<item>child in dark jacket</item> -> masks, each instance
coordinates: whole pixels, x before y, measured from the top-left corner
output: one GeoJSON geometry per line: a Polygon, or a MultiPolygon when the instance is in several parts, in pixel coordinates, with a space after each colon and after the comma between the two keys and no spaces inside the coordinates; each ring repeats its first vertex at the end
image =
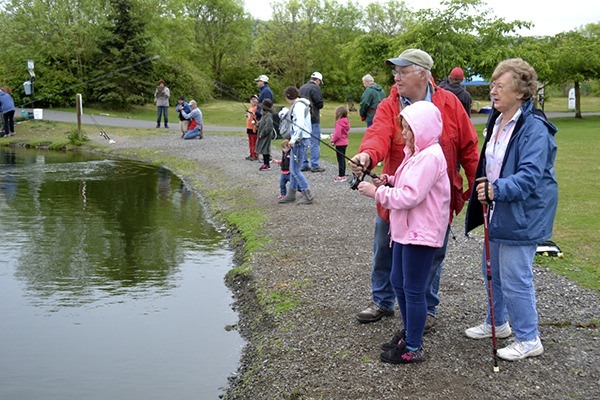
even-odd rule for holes
{"type": "Polygon", "coordinates": [[[345,106],[338,106],[335,111],[335,117],[336,121],[333,134],[331,138],[331,142],[336,148],[336,152],[338,164],[338,176],[334,178],[334,182],[342,182],[346,181],[346,172],[345,155],[348,143],[348,134],[350,129],[350,125],[348,117],[348,108],[345,106]]]}
{"type": "Polygon", "coordinates": [[[284,140],[281,145],[282,147],[282,155],[281,160],[277,162],[280,166],[281,173],[280,174],[280,193],[277,198],[280,199],[286,196],[287,192],[287,185],[290,181],[290,151],[289,140],[284,140]]]}

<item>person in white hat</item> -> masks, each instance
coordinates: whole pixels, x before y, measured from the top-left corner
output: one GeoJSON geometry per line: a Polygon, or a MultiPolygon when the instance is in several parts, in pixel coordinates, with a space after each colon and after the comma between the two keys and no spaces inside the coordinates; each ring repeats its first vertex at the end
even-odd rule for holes
{"type": "Polygon", "coordinates": [[[310,80],[299,88],[300,96],[309,100],[311,107],[311,135],[309,147],[310,155],[310,166],[308,155],[302,162],[302,171],[308,171],[309,169],[313,172],[323,172],[326,170],[320,166],[320,141],[321,135],[320,112],[324,104],[322,92],[320,86],[323,81],[323,77],[321,73],[316,71],[311,74],[310,80]]]}
{"type": "Polygon", "coordinates": [[[274,98],[273,93],[268,83],[269,79],[267,75],[260,75],[255,81],[259,89],[258,103],[258,107],[255,112],[256,120],[259,122],[262,116],[261,109],[261,105],[264,100],[268,99],[274,102],[274,98]]]}

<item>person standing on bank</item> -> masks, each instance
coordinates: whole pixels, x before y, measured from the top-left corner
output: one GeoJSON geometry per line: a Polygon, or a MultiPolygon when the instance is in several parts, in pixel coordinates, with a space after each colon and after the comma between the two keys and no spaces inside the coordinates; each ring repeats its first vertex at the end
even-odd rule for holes
{"type": "Polygon", "coordinates": [[[365,89],[361,97],[360,104],[359,113],[362,121],[365,121],[367,127],[371,126],[376,112],[377,107],[382,100],[386,97],[385,91],[379,85],[374,82],[374,78],[369,74],[362,77],[362,82],[365,89]]]}
{"type": "Polygon", "coordinates": [[[440,86],[449,91],[455,94],[462,104],[469,117],[471,114],[472,100],[471,96],[468,91],[463,88],[460,84],[464,79],[464,73],[462,69],[458,67],[454,67],[449,75],[447,80],[442,84],[440,86]]]}
{"type": "Polygon", "coordinates": [[[255,149],[255,153],[263,155],[263,163],[259,168],[260,171],[271,171],[270,162],[271,143],[273,132],[273,102],[269,99],[265,99],[260,105],[262,116],[258,127],[256,148],[255,149]]]}
{"type": "Polygon", "coordinates": [[[189,128],[190,121],[184,117],[183,118],[182,110],[189,114],[191,110],[188,103],[184,101],[186,99],[182,96],[178,98],[178,103],[176,109],[180,121],[179,124],[180,130],[182,133],[181,137],[183,137],[189,128]]]}
{"type": "MultiPolygon", "coordinates": [[[[0,112],[2,113],[3,123],[3,130],[0,137],[9,137],[15,135],[14,124],[14,116],[15,110],[14,101],[11,95],[6,91],[0,89],[0,112]]],[[[10,90],[5,88],[5,90],[11,91],[10,90]]]]}
{"type": "MultiPolygon", "coordinates": [[[[423,100],[431,102],[441,111],[443,126],[440,143],[447,162],[447,168],[451,189],[450,211],[444,243],[436,252],[426,285],[427,318],[425,328],[425,334],[436,324],[436,316],[439,299],[438,293],[443,260],[445,256],[452,218],[461,211],[473,185],[479,154],[476,131],[460,102],[453,94],[435,85],[430,72],[434,62],[429,54],[419,49],[407,49],[399,57],[386,60],[386,64],[394,67],[393,73],[395,84],[391,89],[390,95],[379,104],[373,124],[367,129],[357,154],[350,165],[355,174],[362,175],[362,169],[358,164],[370,169],[376,166],[380,161],[384,161],[383,173],[392,174],[404,159],[404,145],[398,115],[403,108],[417,101],[423,100]],[[462,166],[468,181],[468,189],[463,191],[463,179],[457,165],[462,166]]],[[[371,275],[372,287],[372,304],[355,317],[362,323],[376,322],[385,316],[394,316],[395,295],[390,280],[392,253],[390,248],[389,221],[389,211],[378,205],[375,224],[372,271],[371,275]]]]}
{"type": "Polygon", "coordinates": [[[390,211],[390,234],[392,242],[392,269],[390,277],[401,313],[403,330],[393,336],[391,341],[382,345],[381,361],[395,364],[421,362],[425,357],[422,340],[427,314],[427,306],[425,298],[426,283],[436,250],[444,244],[449,216],[450,188],[445,157],[439,142],[442,129],[442,120],[440,112],[435,105],[427,101],[418,101],[402,110],[402,134],[405,141],[404,152],[405,158],[393,175],[381,174],[378,179],[373,180],[374,184],[364,181],[359,184],[358,190],[361,194],[374,198],[376,202],[390,211]]]}
{"type": "MultiPolygon", "coordinates": [[[[542,354],[544,349],[539,337],[535,290],[533,279],[533,262],[538,244],[551,237],[558,199],[558,187],[555,175],[554,165],[557,149],[555,138],[557,128],[547,120],[543,112],[535,109],[533,101],[537,92],[537,76],[535,70],[524,60],[518,58],[502,61],[495,69],[490,87],[493,106],[486,128],[486,136],[476,176],[487,178],[488,184],[479,183],[473,191],[468,205],[465,225],[467,233],[483,223],[482,201],[490,202],[489,241],[492,276],[492,289],[496,336],[501,339],[511,335],[510,321],[515,334],[515,341],[497,352],[498,357],[512,361],[542,354]]],[[[466,337],[478,339],[491,337],[489,301],[488,316],[484,323],[465,331],[466,337]]],[[[485,247],[482,268],[487,292],[487,274],[485,247]]]]}
{"type": "Polygon", "coordinates": [[[258,102],[258,106],[255,112],[256,121],[260,121],[262,115],[260,105],[265,99],[269,99],[274,105],[274,98],[273,93],[268,83],[269,79],[267,75],[260,75],[255,81],[259,89],[258,102]]]}
{"type": "Polygon", "coordinates": [[[319,72],[314,72],[307,83],[300,87],[299,92],[301,97],[310,100],[311,128],[310,148],[310,159],[307,155],[303,161],[301,171],[324,172],[324,168],[320,167],[320,142],[321,136],[320,111],[324,105],[323,95],[320,86],[323,81],[323,75],[319,72]]]}
{"type": "Polygon", "coordinates": [[[254,161],[258,160],[258,155],[255,150],[257,141],[258,122],[256,118],[255,113],[258,107],[258,96],[253,94],[250,98],[251,105],[247,112],[245,116],[246,120],[246,132],[248,137],[249,151],[249,157],[248,155],[245,160],[254,161]]]}
{"type": "Polygon", "coordinates": [[[154,101],[157,106],[157,123],[156,128],[160,128],[161,119],[161,115],[164,115],[164,127],[168,129],[168,112],[170,92],[169,88],[165,86],[165,82],[161,79],[158,83],[154,96],[154,101]]]}
{"type": "Polygon", "coordinates": [[[296,201],[296,192],[300,192],[304,195],[298,204],[312,204],[314,197],[307,181],[301,170],[302,161],[306,155],[306,152],[311,135],[311,120],[308,114],[307,108],[310,108],[310,102],[306,99],[300,97],[299,90],[293,86],[289,86],[284,91],[284,97],[290,106],[292,122],[291,127],[291,138],[288,143],[291,148],[290,165],[290,187],[285,197],[281,198],[277,203],[291,203],[296,201]]]}

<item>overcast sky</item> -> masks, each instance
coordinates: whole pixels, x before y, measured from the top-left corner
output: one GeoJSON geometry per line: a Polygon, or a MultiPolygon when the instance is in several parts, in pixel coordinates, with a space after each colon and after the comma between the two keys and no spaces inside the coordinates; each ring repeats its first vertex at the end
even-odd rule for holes
{"type": "MultiPolygon", "coordinates": [[[[554,35],[558,33],[572,30],[586,24],[600,22],[600,3],[596,0],[570,0],[553,4],[545,0],[510,0],[494,1],[488,0],[495,16],[509,20],[523,20],[532,22],[535,26],[531,30],[517,32],[522,35],[554,35]]],[[[271,19],[271,4],[278,0],[244,0],[248,12],[260,19],[267,20],[271,19]]],[[[440,0],[404,0],[411,10],[417,10],[421,8],[439,8],[440,0]]],[[[358,3],[365,8],[367,4],[386,0],[350,0],[358,3]]],[[[337,0],[341,3],[347,3],[347,0],[337,0]]]]}

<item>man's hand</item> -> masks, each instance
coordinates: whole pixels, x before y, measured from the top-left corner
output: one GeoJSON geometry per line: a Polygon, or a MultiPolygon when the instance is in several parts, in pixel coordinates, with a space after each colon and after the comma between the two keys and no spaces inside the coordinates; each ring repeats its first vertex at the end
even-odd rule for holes
{"type": "Polygon", "coordinates": [[[354,174],[360,177],[364,174],[364,169],[369,167],[371,163],[371,159],[367,153],[359,153],[353,157],[349,163],[351,169],[354,174]]]}

